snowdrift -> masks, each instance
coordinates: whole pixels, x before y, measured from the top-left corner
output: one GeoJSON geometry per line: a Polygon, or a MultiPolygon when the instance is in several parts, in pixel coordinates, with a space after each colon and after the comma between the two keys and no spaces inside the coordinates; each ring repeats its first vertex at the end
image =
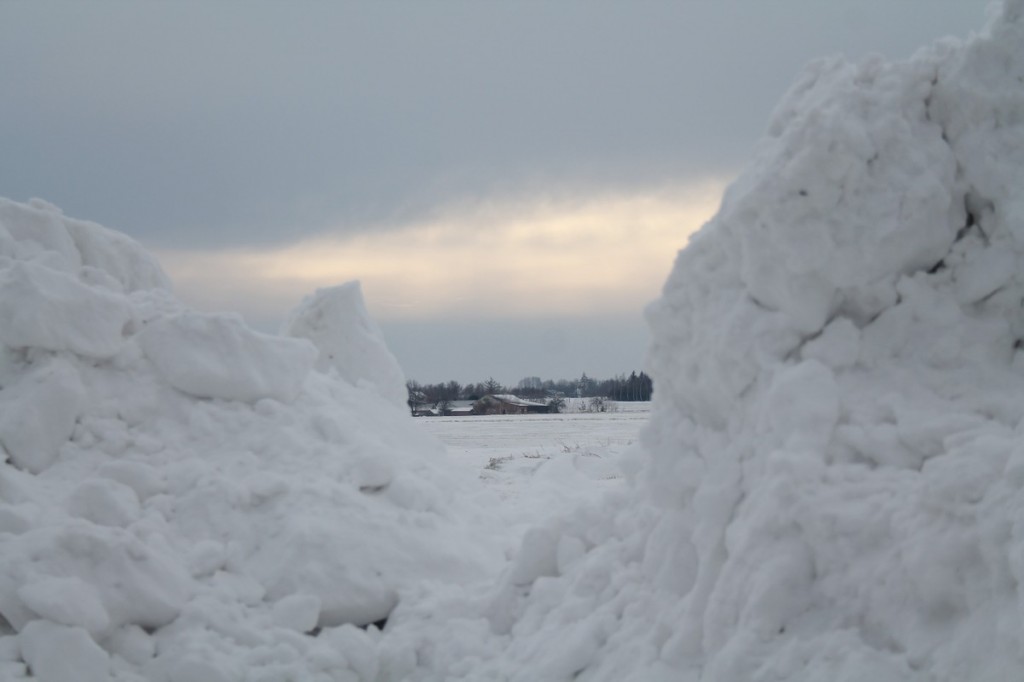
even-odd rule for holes
{"type": "Polygon", "coordinates": [[[467,581],[493,573],[497,557],[479,539],[467,543],[457,499],[460,481],[445,463],[442,447],[415,429],[399,396],[405,380],[365,311],[357,284],[319,291],[300,305],[290,320],[290,336],[270,336],[251,330],[237,316],[201,314],[187,309],[174,297],[159,265],[132,240],[94,224],[73,220],[39,200],[27,205],[0,200],[0,558],[0,680],[21,678],[28,670],[41,682],[281,680],[372,680],[377,676],[376,628],[367,625],[386,619],[405,588],[424,580],[467,581]]]}
{"type": "Polygon", "coordinates": [[[964,42],[944,40],[904,62],[823,60],[810,65],[779,106],[748,170],[728,189],[719,212],[679,255],[661,298],[649,308],[655,402],[633,493],[532,532],[498,587],[403,603],[388,632],[387,679],[633,680],[639,682],[695,680],[1002,681],[1024,677],[1024,325],[1024,1],[1006,3],[983,33],[964,42]],[[445,610],[457,635],[440,643],[423,626],[445,610]]]}

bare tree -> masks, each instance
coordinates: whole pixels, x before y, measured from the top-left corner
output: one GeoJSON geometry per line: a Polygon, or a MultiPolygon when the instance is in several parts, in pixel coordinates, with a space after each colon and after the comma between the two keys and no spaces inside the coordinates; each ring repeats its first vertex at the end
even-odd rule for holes
{"type": "Polygon", "coordinates": [[[409,406],[411,414],[415,415],[418,410],[426,403],[427,399],[424,392],[424,388],[417,382],[413,380],[406,381],[406,386],[408,393],[407,405],[409,406]]]}
{"type": "Polygon", "coordinates": [[[459,382],[453,380],[445,384],[438,384],[437,399],[435,407],[440,415],[445,415],[450,413],[452,403],[459,398],[462,388],[459,382]]]}

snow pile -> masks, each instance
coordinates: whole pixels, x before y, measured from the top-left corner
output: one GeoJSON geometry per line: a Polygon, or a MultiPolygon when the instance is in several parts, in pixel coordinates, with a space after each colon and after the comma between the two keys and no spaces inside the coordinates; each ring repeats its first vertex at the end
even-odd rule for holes
{"type": "Polygon", "coordinates": [[[904,62],[824,60],[810,66],[779,108],[749,170],[728,190],[718,215],[682,250],[660,300],[650,308],[655,404],[633,493],[530,532],[501,584],[468,598],[456,593],[404,603],[392,620],[384,663],[389,679],[636,680],[818,680],[1011,680],[1024,671],[1024,378],[1024,1],[1011,0],[984,33],[964,43],[946,40],[904,62]],[[422,625],[440,610],[449,614],[444,643],[429,635],[422,625]]]}
{"type": "Polygon", "coordinates": [[[30,672],[41,682],[281,680],[375,680],[377,628],[359,628],[387,618],[405,588],[424,580],[479,580],[502,558],[478,540],[467,543],[461,519],[468,516],[451,497],[459,488],[438,444],[424,438],[392,395],[401,376],[366,316],[357,286],[321,292],[294,315],[291,339],[251,331],[237,316],[193,313],[175,299],[158,264],[135,243],[98,225],[72,220],[44,202],[0,202],[0,680],[19,679],[30,672]],[[357,358],[358,376],[345,372],[357,358]]]}
{"type": "Polygon", "coordinates": [[[285,333],[293,337],[310,339],[319,351],[316,367],[323,372],[333,367],[343,379],[354,385],[369,385],[386,399],[405,410],[407,406],[408,395],[405,377],[397,361],[386,346],[381,331],[366,310],[359,282],[350,282],[333,288],[317,290],[312,296],[307,297],[293,313],[285,326],[285,333]]]}

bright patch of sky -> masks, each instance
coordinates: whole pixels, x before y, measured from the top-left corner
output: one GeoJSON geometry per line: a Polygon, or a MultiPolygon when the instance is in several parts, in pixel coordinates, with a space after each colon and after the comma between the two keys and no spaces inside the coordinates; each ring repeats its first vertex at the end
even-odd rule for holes
{"type": "Polygon", "coordinates": [[[711,181],[704,187],[686,191],[503,204],[489,203],[450,209],[423,221],[393,228],[345,235],[319,236],[284,246],[206,250],[165,250],[159,254],[182,296],[196,301],[206,296],[206,307],[223,308],[232,304],[259,324],[269,317],[278,318],[308,291],[348,279],[361,279],[371,311],[378,320],[422,320],[459,315],[499,318],[626,313],[639,310],[659,287],[679,245],[715,211],[723,184],[711,181]],[[245,299],[238,292],[250,292],[256,295],[245,299]]]}
{"type": "Polygon", "coordinates": [[[499,378],[510,383],[550,365],[549,374],[605,376],[641,367],[646,340],[634,330],[645,302],[655,297],[678,248],[716,208],[721,188],[742,166],[777,101],[809,59],[828,54],[907,56],[918,46],[946,34],[964,35],[983,23],[985,0],[786,2],[581,3],[249,3],[9,2],[0,4],[0,150],[0,196],[47,199],[71,214],[127,232],[159,253],[185,299],[201,308],[240,310],[259,327],[276,329],[286,310],[314,288],[357,278],[408,374],[422,380],[499,378]],[[563,337],[567,319],[586,336],[570,335],[578,362],[563,371],[533,338],[563,337]]]}

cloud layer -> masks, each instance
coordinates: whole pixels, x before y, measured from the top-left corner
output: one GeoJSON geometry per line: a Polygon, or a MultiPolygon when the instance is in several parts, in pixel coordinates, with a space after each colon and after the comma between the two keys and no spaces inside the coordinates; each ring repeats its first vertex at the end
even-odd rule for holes
{"type": "Polygon", "coordinates": [[[41,196],[69,212],[127,232],[152,248],[265,247],[344,228],[349,234],[422,219],[426,213],[460,198],[503,196],[534,191],[635,192],[681,179],[733,173],[741,167],[776,101],[806,61],[832,52],[904,54],[939,35],[978,24],[984,0],[872,0],[700,3],[546,3],[313,3],[301,5],[254,0],[243,7],[217,3],[0,3],[0,150],[0,194],[21,200],[41,196]]]}
{"type": "Polygon", "coordinates": [[[425,220],[370,233],[315,238],[280,247],[215,250],[173,250],[160,252],[161,259],[182,297],[204,308],[240,310],[257,324],[268,324],[314,289],[354,279],[361,279],[371,312],[381,320],[411,320],[457,316],[482,318],[605,315],[636,311],[656,295],[675,253],[716,209],[724,181],[712,179],[700,184],[645,193],[498,202],[450,207],[425,220]]]}

